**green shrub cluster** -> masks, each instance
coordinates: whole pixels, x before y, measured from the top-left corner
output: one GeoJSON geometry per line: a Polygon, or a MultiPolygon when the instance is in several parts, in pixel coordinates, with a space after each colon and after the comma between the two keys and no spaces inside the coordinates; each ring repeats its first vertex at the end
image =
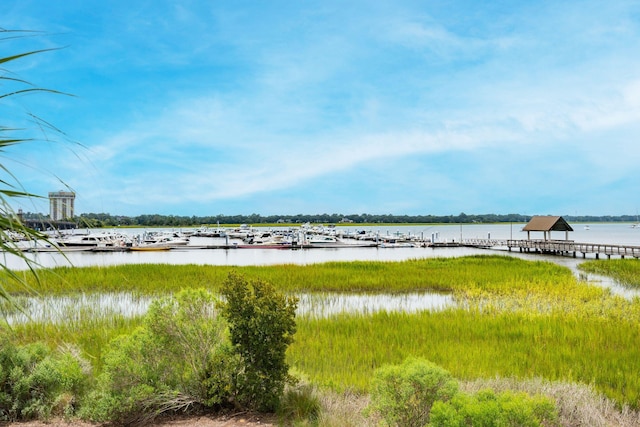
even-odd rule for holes
{"type": "Polygon", "coordinates": [[[84,393],[88,384],[89,373],[85,363],[69,351],[55,352],[40,343],[23,346],[16,346],[4,338],[0,343],[0,421],[20,421],[34,419],[47,419],[53,415],[62,416],[69,416],[73,414],[80,398],[84,393]]]}
{"type": "Polygon", "coordinates": [[[463,427],[467,426],[482,427],[498,427],[502,426],[523,427],[556,426],[558,417],[555,405],[550,399],[540,396],[532,397],[524,393],[505,392],[497,394],[490,390],[486,390],[473,394],[466,394],[459,391],[457,382],[448,371],[424,359],[409,358],[399,365],[387,365],[375,370],[372,381],[370,410],[377,411],[388,426],[415,427],[463,427]]]}
{"type": "Polygon", "coordinates": [[[162,413],[196,408],[214,409],[229,406],[242,410],[275,410],[282,396],[289,366],[285,363],[285,353],[295,331],[295,312],[297,301],[277,293],[271,285],[257,280],[250,283],[240,275],[230,274],[223,287],[223,301],[204,289],[185,289],[173,297],[160,298],[152,304],[141,326],[131,334],[121,336],[110,343],[104,355],[102,372],[97,379],[97,386],[88,396],[81,415],[95,421],[114,421],[128,423],[144,423],[162,413]]]}
{"type": "Polygon", "coordinates": [[[456,395],[448,402],[439,401],[434,403],[430,415],[430,427],[464,427],[468,426],[481,427],[498,427],[502,426],[525,427],[547,427],[559,425],[556,407],[550,399],[540,396],[530,396],[525,393],[515,393],[507,391],[497,394],[491,390],[484,390],[474,394],[468,394],[460,393],[456,395]]]}

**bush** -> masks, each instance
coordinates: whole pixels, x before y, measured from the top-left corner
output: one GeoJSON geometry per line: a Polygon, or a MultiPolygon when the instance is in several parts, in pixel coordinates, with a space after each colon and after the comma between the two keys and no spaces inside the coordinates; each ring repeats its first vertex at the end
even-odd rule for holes
{"type": "Polygon", "coordinates": [[[384,366],[374,371],[371,388],[371,402],[370,409],[378,411],[388,425],[406,427],[424,427],[429,421],[429,414],[435,401],[446,401],[452,398],[458,391],[458,384],[448,371],[424,359],[409,358],[400,365],[390,365],[384,366]]]}
{"type": "Polygon", "coordinates": [[[552,426],[559,425],[557,421],[558,417],[555,406],[550,399],[540,396],[531,397],[524,393],[503,392],[497,395],[492,390],[485,390],[473,395],[469,395],[461,393],[455,396],[449,402],[435,402],[432,408],[430,418],[430,427],[464,427],[468,426],[481,427],[498,427],[502,426],[519,427],[527,427],[552,426]]]}
{"type": "Polygon", "coordinates": [[[226,324],[215,309],[215,299],[211,293],[201,290],[183,290],[172,298],[168,297],[157,300],[151,306],[141,326],[130,335],[121,336],[112,341],[105,353],[102,372],[98,378],[98,386],[89,396],[83,415],[95,421],[115,421],[138,422],[146,421],[161,413],[198,405],[206,406],[211,400],[205,382],[210,361],[215,354],[221,354],[228,341],[226,334],[226,324]]]}
{"type": "Polygon", "coordinates": [[[221,304],[222,314],[228,321],[231,342],[241,364],[233,384],[232,399],[238,408],[265,411],[273,411],[277,408],[287,382],[289,366],[286,362],[286,349],[292,342],[296,328],[295,315],[298,300],[294,297],[287,297],[277,292],[273,286],[258,279],[249,282],[242,276],[231,273],[223,285],[222,292],[225,302],[221,304]]]}
{"type": "Polygon", "coordinates": [[[258,280],[250,284],[240,276],[230,275],[224,286],[225,303],[220,301],[205,290],[184,289],[174,297],[161,298],[152,304],[140,327],[131,334],[119,337],[112,341],[104,354],[103,369],[97,380],[97,386],[88,396],[81,415],[95,421],[113,421],[132,424],[144,423],[163,413],[189,409],[193,407],[214,409],[231,405],[241,409],[273,410],[277,408],[287,379],[288,369],[285,359],[285,353],[295,331],[295,317],[296,299],[283,297],[271,286],[258,280]]]}
{"type": "Polygon", "coordinates": [[[309,384],[297,384],[296,386],[286,389],[278,409],[278,414],[281,420],[287,420],[290,422],[296,422],[300,424],[305,423],[310,423],[315,424],[318,420],[322,409],[320,399],[316,393],[314,387],[309,384]]]}
{"type": "Polygon", "coordinates": [[[72,416],[79,397],[84,393],[88,380],[88,374],[84,369],[85,364],[80,361],[77,357],[69,352],[54,352],[41,344],[33,344],[21,347],[15,346],[7,340],[1,340],[0,345],[0,421],[18,421],[38,418],[47,420],[51,415],[72,416]]]}

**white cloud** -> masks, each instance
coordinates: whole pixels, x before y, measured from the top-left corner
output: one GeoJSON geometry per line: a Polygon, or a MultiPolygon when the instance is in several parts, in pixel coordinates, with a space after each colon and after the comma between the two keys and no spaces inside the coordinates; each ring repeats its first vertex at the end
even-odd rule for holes
{"type": "MultiPolygon", "coordinates": [[[[371,185],[403,187],[399,182],[385,183],[385,173],[406,180],[405,187],[415,189],[439,181],[449,195],[461,190],[458,179],[469,185],[468,200],[495,200],[494,192],[463,178],[455,158],[475,159],[466,165],[470,174],[483,174],[497,188],[502,174],[548,172],[548,178],[560,178],[560,169],[574,169],[578,160],[595,169],[588,183],[597,182],[599,173],[607,172],[607,182],[629,178],[640,151],[632,142],[640,120],[640,62],[637,56],[638,24],[622,4],[599,6],[597,13],[589,9],[597,3],[587,3],[578,10],[571,4],[528,4],[497,9],[486,4],[441,6],[400,3],[350,6],[328,3],[317,7],[293,5],[285,11],[253,4],[245,7],[197,2],[193,5],[161,3],[153,9],[127,9],[117,2],[115,18],[83,26],[84,39],[69,53],[78,55],[67,78],[86,85],[86,92],[97,95],[95,101],[84,103],[96,111],[80,112],[69,132],[80,129],[87,140],[86,161],[57,153],[35,161],[65,166],[66,179],[89,201],[97,198],[148,212],[165,205],[222,204],[230,200],[296,192],[301,199],[328,180],[344,180],[343,191],[364,186],[366,172],[371,172],[371,185]],[[535,151],[563,156],[548,159],[548,170],[517,159],[535,151]],[[404,169],[410,160],[417,171],[429,176],[419,183],[404,169]],[[433,172],[432,158],[452,163],[433,172]],[[484,168],[490,162],[500,162],[504,171],[484,168]],[[118,38],[113,38],[113,28],[122,25],[118,38]]],[[[398,189],[394,206],[406,206],[398,189]]],[[[353,205],[367,204],[353,195],[353,205]]],[[[513,194],[506,178],[504,193],[513,194]]]]}

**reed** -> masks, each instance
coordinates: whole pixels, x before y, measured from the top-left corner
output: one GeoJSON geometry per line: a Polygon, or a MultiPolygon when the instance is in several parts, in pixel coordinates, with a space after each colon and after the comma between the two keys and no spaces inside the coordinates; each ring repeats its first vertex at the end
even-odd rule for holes
{"type": "MultiPolygon", "coordinates": [[[[40,271],[40,282],[29,281],[33,290],[47,295],[80,292],[131,292],[143,295],[159,295],[173,292],[185,287],[205,288],[216,291],[230,272],[235,270],[247,277],[259,277],[275,285],[280,291],[297,292],[382,292],[450,291],[466,289],[472,286],[489,291],[513,287],[524,289],[558,292],[569,287],[575,287],[577,283],[571,272],[566,268],[547,262],[533,262],[510,257],[494,256],[472,256],[457,258],[435,258],[394,262],[357,261],[353,262],[330,262],[322,264],[303,265],[252,266],[232,267],[222,266],[137,264],[106,267],[61,267],[40,271]]],[[[22,288],[17,287],[8,289],[12,292],[23,292],[22,288]]],[[[25,280],[29,280],[29,275],[25,272],[25,280]]]]}
{"type": "Polygon", "coordinates": [[[579,267],[582,271],[609,276],[615,279],[623,285],[635,288],[640,287],[640,259],[634,259],[597,260],[592,260],[581,263],[579,267]]]}
{"type": "Polygon", "coordinates": [[[377,313],[370,316],[356,315],[343,315],[328,319],[303,319],[298,321],[298,330],[295,343],[291,346],[289,354],[291,364],[307,375],[314,383],[339,391],[354,389],[363,392],[367,391],[373,370],[385,364],[398,364],[407,356],[423,357],[445,368],[461,379],[504,377],[526,378],[541,377],[552,380],[590,384],[610,398],[637,407],[640,397],[640,366],[637,362],[640,352],[637,344],[640,334],[637,322],[611,321],[607,319],[564,315],[530,316],[525,313],[502,313],[489,316],[478,311],[458,310],[440,312],[404,313],[377,313]]]}
{"type": "MultiPolygon", "coordinates": [[[[289,265],[262,267],[227,267],[184,265],[126,265],[110,267],[60,268],[41,271],[39,282],[30,284],[42,296],[125,293],[132,298],[149,298],[172,293],[187,287],[202,287],[216,292],[233,269],[249,278],[258,277],[273,284],[282,291],[296,293],[414,294],[425,291],[448,292],[454,300],[455,306],[441,310],[414,312],[365,311],[327,316],[299,316],[295,341],[288,353],[290,364],[306,374],[314,384],[341,392],[351,390],[366,393],[373,370],[387,363],[399,363],[409,356],[424,357],[444,367],[461,379],[491,378],[497,376],[523,379],[537,377],[553,380],[590,384],[610,398],[636,408],[640,399],[640,346],[640,301],[615,297],[607,290],[578,281],[568,269],[554,264],[495,256],[413,260],[401,262],[336,262],[307,266],[289,265]]],[[[46,341],[53,346],[67,344],[78,345],[99,371],[101,351],[112,337],[129,332],[139,324],[139,318],[126,316],[103,307],[90,306],[70,315],[67,322],[35,321],[14,326],[10,331],[20,342],[46,341]]]]}

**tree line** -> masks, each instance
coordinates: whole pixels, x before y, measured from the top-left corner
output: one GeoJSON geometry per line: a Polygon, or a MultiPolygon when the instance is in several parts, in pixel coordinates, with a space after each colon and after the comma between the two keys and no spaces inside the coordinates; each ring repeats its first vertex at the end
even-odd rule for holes
{"type": "MultiPolygon", "coordinates": [[[[404,215],[382,214],[326,214],[262,215],[258,214],[240,215],[188,216],[149,214],[134,216],[113,215],[106,213],[85,213],[68,220],[73,222],[80,228],[86,227],[93,228],[125,226],[136,227],[154,227],[158,226],[173,227],[183,227],[225,224],[295,224],[312,223],[335,224],[343,223],[366,224],[388,223],[393,224],[442,223],[447,224],[492,223],[527,223],[532,215],[514,214],[467,214],[463,212],[456,215],[404,215]]],[[[637,220],[636,215],[602,216],[574,216],[568,215],[562,217],[569,222],[633,222],[637,220]]],[[[24,213],[24,219],[46,221],[49,217],[40,213],[24,213]]]]}

